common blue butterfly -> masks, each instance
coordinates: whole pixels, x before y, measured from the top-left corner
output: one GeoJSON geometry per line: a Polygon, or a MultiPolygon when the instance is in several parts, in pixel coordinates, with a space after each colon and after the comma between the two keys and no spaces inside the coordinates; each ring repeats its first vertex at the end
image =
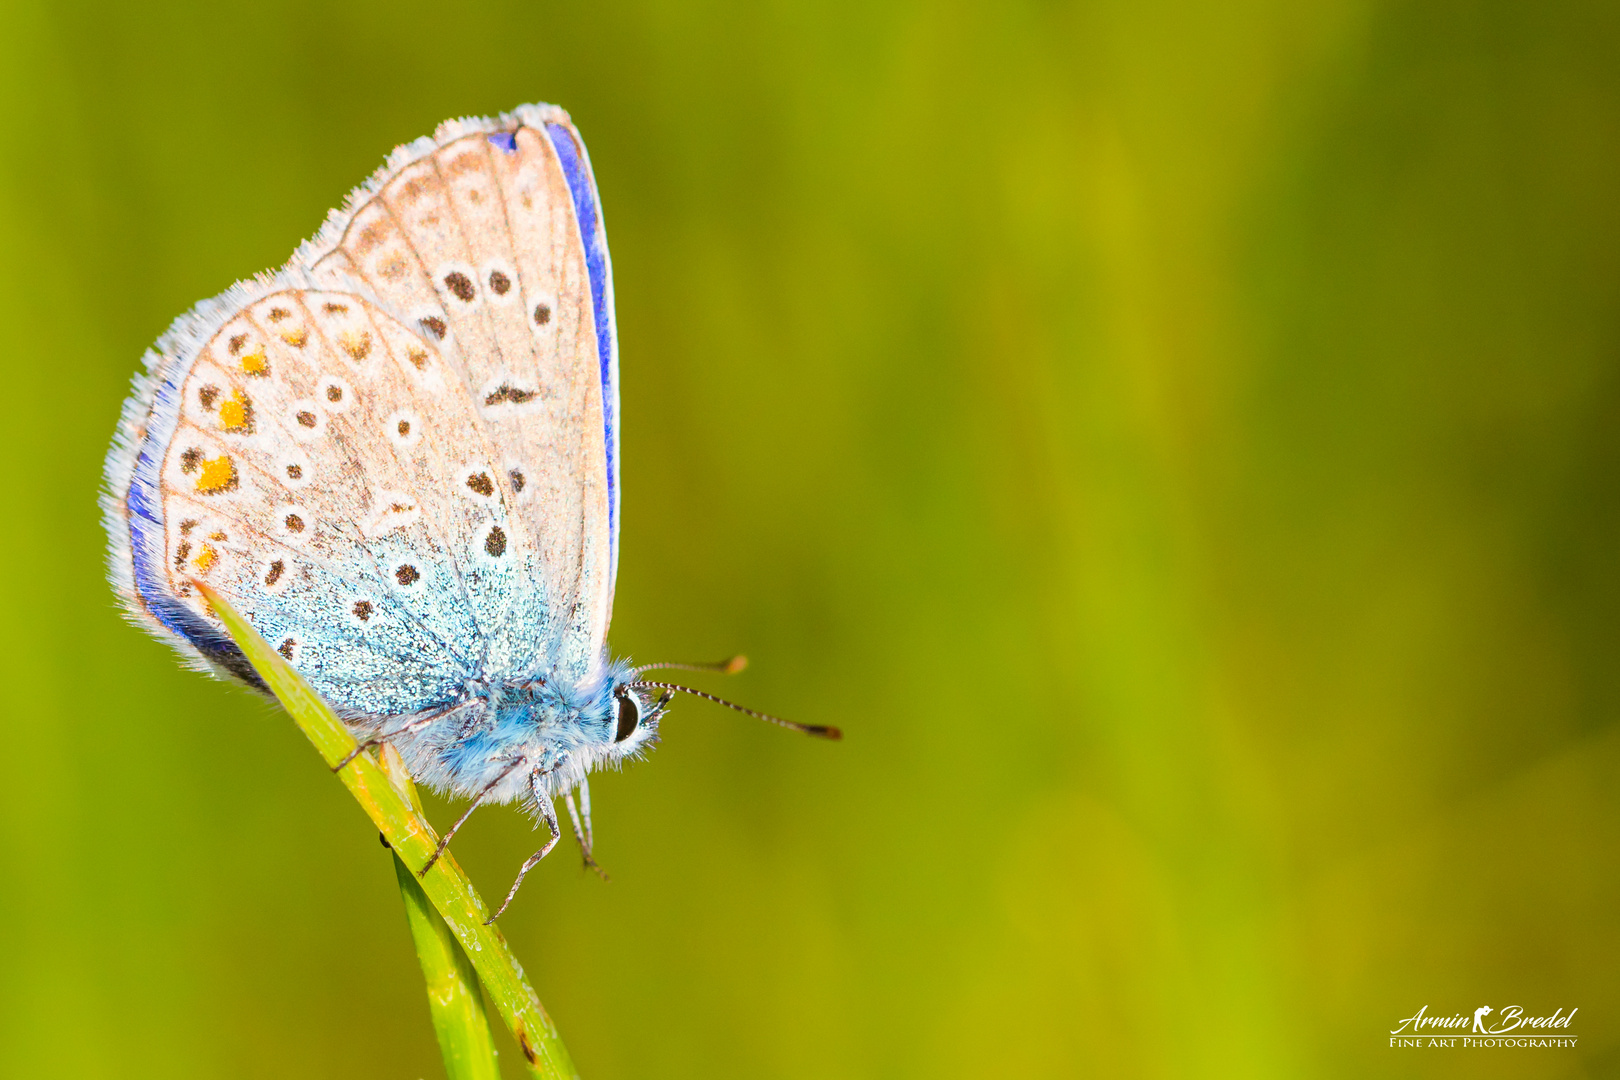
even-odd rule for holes
{"type": "Polygon", "coordinates": [[[588,772],[641,755],[654,743],[673,691],[692,693],[796,730],[837,738],[837,729],[794,724],[641,675],[656,666],[727,670],[728,665],[632,665],[607,653],[619,540],[619,382],[611,268],[597,190],[582,140],[561,108],[533,104],[494,119],[459,119],[394,152],[282,269],[238,284],[179,318],[148,353],[107,460],[103,504],[113,583],[136,621],[175,646],[194,666],[265,688],[191,582],[206,579],[334,706],[364,746],[392,742],[415,779],[451,796],[528,804],[551,830],[545,846],[526,861],[506,900],[560,836],[552,800],[563,797],[587,863],[592,865],[588,772]]]}

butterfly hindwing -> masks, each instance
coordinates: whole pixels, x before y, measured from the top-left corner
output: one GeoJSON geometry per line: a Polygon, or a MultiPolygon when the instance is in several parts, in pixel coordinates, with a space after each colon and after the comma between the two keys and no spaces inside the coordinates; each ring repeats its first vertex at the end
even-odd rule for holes
{"type": "Polygon", "coordinates": [[[527,598],[523,583],[534,568],[534,554],[501,491],[480,482],[494,455],[478,419],[434,348],[363,297],[340,292],[289,290],[270,293],[231,317],[195,356],[181,385],[179,421],[160,472],[170,586],[201,617],[210,613],[188,586],[193,576],[210,581],[335,704],[350,711],[393,715],[445,700],[479,667],[483,651],[527,598]]]}

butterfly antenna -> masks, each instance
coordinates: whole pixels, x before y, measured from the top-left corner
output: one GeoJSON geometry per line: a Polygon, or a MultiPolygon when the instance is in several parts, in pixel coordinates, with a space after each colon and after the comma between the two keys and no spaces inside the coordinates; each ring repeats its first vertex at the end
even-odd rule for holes
{"type": "Polygon", "coordinates": [[[700,672],[712,672],[728,674],[736,674],[744,670],[748,664],[747,657],[739,654],[723,661],[713,662],[660,662],[643,665],[632,669],[632,674],[638,677],[641,673],[652,670],[670,669],[700,672]]]}
{"type": "Polygon", "coordinates": [[[636,681],[625,684],[634,688],[653,688],[684,693],[702,698],[763,721],[796,731],[832,740],[839,740],[842,736],[839,728],[828,725],[805,725],[747,708],[705,692],[677,684],[654,681],[636,681]]]}

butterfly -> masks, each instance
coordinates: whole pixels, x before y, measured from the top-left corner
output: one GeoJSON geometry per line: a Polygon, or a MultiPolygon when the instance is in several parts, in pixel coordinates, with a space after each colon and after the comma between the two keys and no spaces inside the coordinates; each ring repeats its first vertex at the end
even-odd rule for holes
{"type": "Polygon", "coordinates": [[[565,111],[532,104],[495,118],[456,119],[396,151],[282,268],[240,283],[177,319],[146,355],[106,462],[103,502],[112,583],[135,621],[174,645],[193,666],[267,689],[194,585],[204,580],[244,616],[335,709],[365,750],[385,742],[397,748],[414,780],[472,804],[441,840],[436,857],[479,804],[520,802],[548,826],[549,840],[525,862],[496,917],[561,836],[553,802],[564,800],[586,864],[593,866],[588,773],[644,755],[675,692],[691,693],[795,730],[837,739],[836,727],[794,724],[679,685],[642,678],[651,669],[737,670],[741,663],[636,665],[607,651],[620,536],[620,396],[613,284],[600,200],[584,144],[565,111]]]}

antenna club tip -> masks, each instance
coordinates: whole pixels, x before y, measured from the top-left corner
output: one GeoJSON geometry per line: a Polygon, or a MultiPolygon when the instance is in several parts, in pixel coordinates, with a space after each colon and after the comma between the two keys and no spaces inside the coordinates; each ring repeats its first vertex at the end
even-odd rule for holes
{"type": "Polygon", "coordinates": [[[748,660],[746,656],[740,654],[731,658],[725,665],[723,670],[727,674],[737,674],[744,670],[748,665],[748,660]]]}
{"type": "Polygon", "coordinates": [[[838,727],[829,725],[814,729],[813,733],[819,736],[832,741],[840,741],[842,738],[842,732],[838,727]]]}

